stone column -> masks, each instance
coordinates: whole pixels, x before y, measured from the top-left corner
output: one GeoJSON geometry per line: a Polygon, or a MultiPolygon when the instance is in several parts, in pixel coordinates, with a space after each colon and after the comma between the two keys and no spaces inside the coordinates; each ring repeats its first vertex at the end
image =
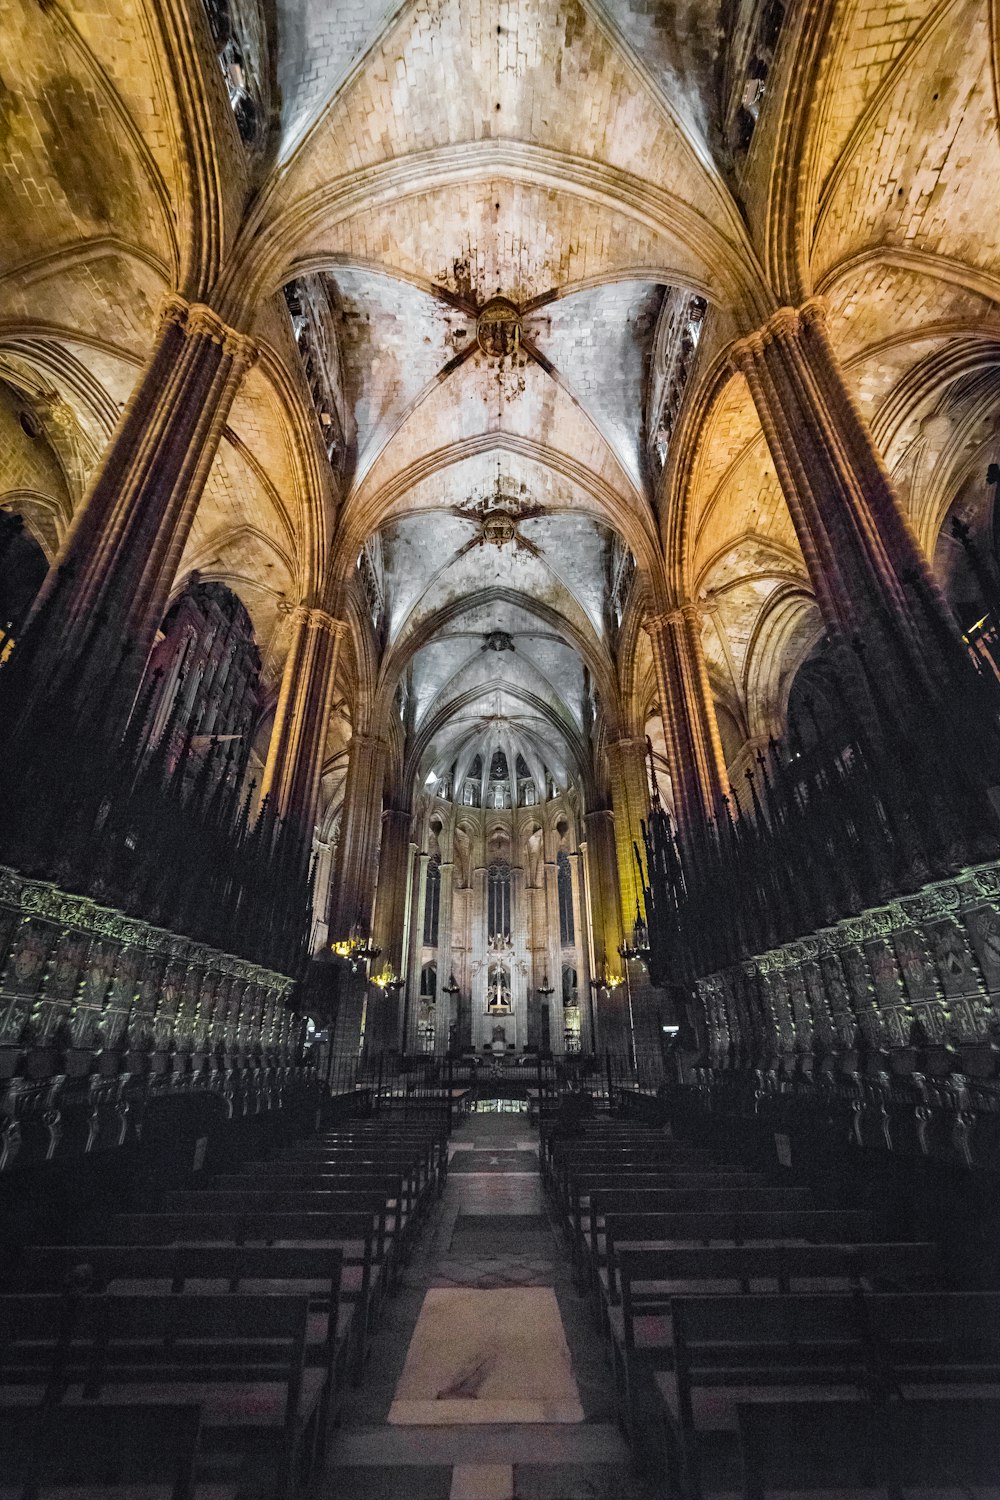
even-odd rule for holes
{"type": "Polygon", "coordinates": [[[397,1045],[402,1052],[406,1052],[408,1045],[408,1027],[412,992],[409,979],[413,926],[416,898],[414,890],[414,877],[418,850],[411,837],[407,844],[405,856],[405,900],[402,947],[401,952],[400,978],[404,980],[404,988],[400,991],[398,1040],[397,1045]]]}
{"type": "Polygon", "coordinates": [[[670,763],[673,798],[678,824],[683,833],[694,834],[715,813],[727,782],[725,764],[701,637],[700,612],[695,604],[688,602],[671,612],[647,618],[644,622],[651,644],[657,680],[663,726],[670,763]]]}
{"type": "Polygon", "coordinates": [[[333,694],[340,639],[347,626],[320,609],[300,606],[292,611],[292,639],[282,678],[260,794],[269,796],[273,812],[282,819],[293,819],[304,832],[311,832],[317,816],[323,760],[333,694]]]}
{"type": "Polygon", "coordinates": [[[649,817],[649,798],[645,740],[638,738],[628,738],[609,744],[608,753],[617,855],[618,883],[622,914],[622,931],[627,934],[631,933],[637,910],[641,910],[641,886],[634,851],[634,843],[642,850],[642,823],[649,817]]]}
{"type": "Polygon", "coordinates": [[[472,911],[470,963],[470,998],[472,1025],[472,1042],[477,1052],[481,1052],[483,1041],[489,1039],[488,1020],[484,1013],[488,985],[489,955],[486,936],[487,924],[487,887],[488,873],[485,865],[478,865],[474,868],[472,882],[472,911]]]}
{"type": "Polygon", "coordinates": [[[407,898],[408,853],[410,841],[411,816],[408,811],[388,807],[382,814],[382,831],[373,932],[374,942],[381,950],[381,957],[376,962],[376,968],[391,968],[395,975],[401,976],[405,960],[403,945],[407,898]]]}
{"type": "Polygon", "coordinates": [[[322,914],[326,909],[327,903],[325,898],[328,891],[331,876],[333,859],[333,847],[330,842],[316,839],[313,844],[314,871],[313,888],[315,892],[311,950],[315,954],[327,945],[328,933],[328,925],[322,914]]]}
{"type": "Polygon", "coordinates": [[[112,713],[127,713],[158,627],[229,412],[244,375],[257,356],[251,340],[227,327],[210,308],[172,295],[165,299],[150,358],[123,412],[115,433],[31,614],[38,633],[24,640],[34,673],[51,687],[64,683],[75,691],[105,692],[115,673],[112,713]]]}
{"type": "Polygon", "coordinates": [[[539,1011],[543,1002],[549,1009],[550,1043],[553,1052],[562,1053],[565,1049],[562,997],[562,967],[564,955],[561,942],[559,915],[558,870],[556,858],[546,859],[543,867],[544,889],[539,895],[544,897],[544,923],[539,923],[534,983],[535,987],[542,985],[547,971],[549,984],[555,992],[543,1001],[541,996],[537,996],[539,1011]]]}
{"type": "MultiPolygon", "coordinates": [[[[612,810],[602,809],[587,814],[587,855],[594,944],[595,980],[602,981],[606,974],[620,973],[622,962],[618,951],[623,942],[622,907],[618,878],[618,864],[615,823],[612,810]]],[[[595,1051],[623,1053],[627,1044],[620,1026],[619,1010],[606,990],[598,989],[594,1006],[596,1025],[595,1051]]]]}
{"type": "MultiPolygon", "coordinates": [[[[382,832],[372,938],[382,953],[372,966],[373,973],[378,974],[390,969],[396,978],[403,976],[405,923],[407,900],[408,857],[411,819],[409,812],[389,807],[382,813],[382,832]]],[[[366,1050],[373,1053],[399,1048],[401,999],[401,991],[372,984],[369,989],[366,1031],[366,1050]]]]}
{"type": "Polygon", "coordinates": [[[452,945],[454,862],[448,859],[440,864],[440,895],[437,958],[437,971],[438,975],[435,1032],[435,1052],[443,1056],[448,1050],[450,1025],[453,1019],[457,1021],[457,1015],[452,1015],[456,997],[443,994],[443,987],[448,983],[453,966],[452,945]]]}
{"type": "Polygon", "coordinates": [[[838,650],[858,637],[866,644],[869,667],[891,693],[900,675],[901,658],[927,684],[947,671],[939,632],[931,626],[904,581],[909,573],[920,579],[931,608],[939,613],[946,634],[953,629],[948,610],[907,521],[884,464],[848,387],[828,334],[822,300],[813,298],[799,309],[781,308],[760,331],[736,344],[731,361],[746,378],[783,491],[827,631],[838,650]]]}
{"type": "Polygon", "coordinates": [[[451,924],[448,936],[449,950],[449,974],[454,973],[461,992],[456,998],[458,1010],[458,1041],[460,1048],[468,1048],[471,1044],[472,1013],[470,991],[471,975],[472,922],[473,891],[468,887],[456,887],[453,868],[451,886],[452,891],[451,924]]]}
{"type": "Polygon", "coordinates": [[[417,1029],[419,1017],[419,1000],[423,953],[422,941],[426,899],[426,878],[429,854],[412,845],[412,912],[410,956],[407,978],[406,1007],[407,1021],[403,1043],[404,1052],[413,1053],[416,1049],[417,1029]]]}
{"type": "Polygon", "coordinates": [[[365,933],[370,930],[378,864],[383,791],[387,760],[387,748],[384,742],[369,734],[357,731],[352,737],[337,858],[337,871],[331,908],[330,931],[334,942],[348,937],[356,923],[365,933]]]}
{"type": "MultiPolygon", "coordinates": [[[[586,877],[586,842],[579,849],[569,855],[572,875],[577,987],[581,1027],[581,1051],[586,1052],[592,1051],[594,1046],[591,1003],[591,950],[589,904],[585,887],[586,877]]],[[[560,1001],[561,997],[561,976],[560,972],[560,1001]]]]}

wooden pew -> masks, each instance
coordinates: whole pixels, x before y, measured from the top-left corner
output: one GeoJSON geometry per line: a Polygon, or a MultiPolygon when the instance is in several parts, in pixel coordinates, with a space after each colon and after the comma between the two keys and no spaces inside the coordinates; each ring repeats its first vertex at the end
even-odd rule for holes
{"type": "Polygon", "coordinates": [[[909,1290],[941,1286],[942,1268],[939,1247],[929,1242],[845,1244],[777,1244],[766,1246],[620,1248],[617,1258],[622,1305],[610,1309],[608,1325],[612,1358],[623,1414],[630,1432],[636,1432],[636,1392],[639,1381],[657,1370],[673,1368],[672,1302],[675,1297],[705,1294],[780,1294],[827,1292],[909,1290]]]}
{"type": "Polygon", "coordinates": [[[58,1388],[61,1404],[105,1402],[114,1406],[153,1401],[200,1403],[205,1447],[237,1445],[256,1468],[268,1456],[277,1463],[273,1493],[277,1500],[290,1500],[298,1477],[309,1479],[323,1387],[323,1370],[304,1368],[308,1302],[307,1297],[167,1294],[137,1296],[86,1295],[72,1298],[0,1296],[0,1329],[16,1320],[22,1337],[0,1344],[0,1378],[8,1405],[16,1391],[26,1403],[58,1388]],[[23,1331],[23,1303],[36,1312],[46,1299],[56,1306],[45,1318],[62,1317],[65,1325],[56,1355],[54,1375],[39,1381],[38,1359],[23,1331]]]}
{"type": "Polygon", "coordinates": [[[613,1171],[618,1167],[646,1163],[668,1169],[673,1166],[694,1165],[706,1168],[713,1164],[707,1154],[689,1147],[684,1147],[666,1138],[652,1136],[641,1142],[629,1142],[619,1146],[597,1145],[577,1140],[550,1139],[546,1153],[540,1153],[543,1179],[551,1192],[557,1196],[562,1191],[564,1175],[571,1164],[586,1165],[589,1169],[613,1171]]]}
{"type": "Polygon", "coordinates": [[[689,1152],[670,1141],[655,1138],[645,1143],[632,1143],[618,1147],[603,1146],[599,1147],[582,1146],[577,1142],[556,1142],[549,1159],[548,1181],[553,1192],[557,1194],[562,1190],[565,1177],[571,1168],[583,1166],[590,1170],[614,1171],[619,1167],[647,1165],[650,1170],[659,1167],[668,1171],[673,1167],[694,1166],[706,1171],[714,1164],[702,1157],[692,1157],[689,1152]]]}
{"type": "Polygon", "coordinates": [[[572,1136],[561,1133],[557,1120],[540,1128],[540,1155],[544,1162],[551,1160],[559,1150],[570,1148],[598,1150],[603,1149],[616,1149],[633,1145],[660,1144],[666,1143],[672,1147],[678,1160],[695,1161],[711,1164],[711,1157],[705,1149],[678,1142],[665,1133],[634,1125],[609,1125],[605,1122],[583,1121],[583,1128],[577,1128],[572,1136]]]}
{"type": "MultiPolygon", "coordinates": [[[[635,1188],[627,1178],[618,1189],[593,1189],[588,1196],[588,1223],[586,1238],[589,1243],[589,1266],[585,1267],[586,1279],[597,1297],[604,1283],[600,1274],[607,1257],[607,1217],[620,1215],[709,1213],[738,1215],[809,1211],[812,1207],[811,1195],[806,1188],[772,1188],[724,1189],[708,1192],[693,1192],[682,1189],[635,1188]],[[605,1243],[605,1256],[601,1254],[602,1235],[605,1243]]],[[[579,1255],[585,1252],[583,1220],[575,1227],[579,1255]]],[[[607,1283],[611,1304],[617,1300],[614,1276],[607,1283]]]]}
{"type": "Polygon", "coordinates": [[[64,1373],[68,1366],[78,1300],[72,1297],[49,1294],[0,1294],[0,1387],[4,1408],[16,1405],[36,1406],[42,1401],[52,1404],[59,1399],[64,1373]]]}
{"type": "Polygon", "coordinates": [[[564,1197],[560,1197],[558,1205],[567,1227],[579,1223],[578,1203],[592,1188],[609,1190],[619,1187],[678,1189],[709,1191],[726,1188],[737,1189],[767,1186],[767,1179],[764,1173],[749,1173],[721,1168],[707,1168],[703,1166],[678,1166],[671,1164],[663,1167],[645,1162],[617,1166],[610,1170],[602,1166],[595,1167],[586,1162],[573,1162],[563,1176],[564,1197]]]}
{"type": "Polygon", "coordinates": [[[165,1195],[163,1208],[166,1213],[188,1213],[253,1216],[272,1214],[366,1213],[371,1215],[376,1227],[375,1260],[387,1264],[387,1290],[395,1275],[402,1222],[401,1199],[397,1197],[391,1210],[383,1193],[348,1190],[333,1191],[285,1190],[277,1187],[229,1192],[219,1192],[209,1189],[173,1191],[165,1195]]]}
{"type": "Polygon", "coordinates": [[[354,1302],[354,1360],[352,1368],[355,1378],[360,1378],[368,1333],[374,1326],[384,1290],[383,1265],[375,1257],[376,1224],[369,1213],[165,1213],[116,1216],[109,1221],[104,1239],[110,1244],[129,1245],[318,1245],[339,1249],[342,1255],[341,1302],[354,1302]]]}
{"type": "Polygon", "coordinates": [[[871,1214],[866,1211],[802,1209],[790,1210],[730,1212],[710,1210],[680,1213],[628,1212],[609,1211],[608,1200],[615,1195],[593,1193],[590,1206],[593,1221],[604,1219],[604,1235],[595,1235],[592,1251],[595,1269],[609,1305],[616,1305],[619,1297],[616,1258],[618,1246],[663,1246],[671,1244],[742,1245],[795,1239],[815,1243],[861,1243],[877,1239],[871,1214]]]}
{"type": "Polygon", "coordinates": [[[330,1420],[337,1412],[352,1348],[359,1331],[354,1317],[356,1304],[348,1299],[341,1308],[342,1249],[329,1246],[196,1245],[133,1245],[33,1246],[23,1250],[18,1281],[21,1291],[138,1293],[209,1294],[233,1293],[298,1295],[308,1297],[310,1308],[306,1337],[306,1364],[322,1367],[326,1374],[321,1431],[324,1441],[330,1420]]]}
{"type": "Polygon", "coordinates": [[[216,1193],[281,1193],[320,1192],[380,1195],[385,1201],[388,1233],[399,1234],[402,1248],[408,1248],[419,1224],[417,1191],[413,1177],[376,1172],[367,1168],[361,1173],[328,1170],[324,1167],[321,1172],[304,1169],[217,1175],[206,1190],[216,1193]]]}
{"type": "Polygon", "coordinates": [[[995,1489],[1000,1482],[1000,1400],[960,1396],[944,1399],[911,1399],[874,1404],[848,1401],[737,1404],[743,1500],[767,1500],[767,1496],[822,1490],[928,1491],[969,1492],[974,1486],[995,1489]]]}
{"type": "Polygon", "coordinates": [[[688,1500],[700,1500],[703,1475],[714,1490],[725,1477],[735,1449],[738,1404],[764,1401],[822,1400],[864,1392],[883,1399],[893,1396],[961,1397],[963,1386],[976,1386],[975,1394],[1000,1400],[1000,1293],[936,1293],[680,1297],[672,1302],[674,1370],[657,1372],[653,1379],[662,1399],[666,1427],[679,1478],[688,1500]]]}
{"type": "MultiPolygon", "coordinates": [[[[672,1169],[657,1171],[645,1163],[635,1167],[621,1167],[613,1173],[585,1168],[571,1168],[564,1178],[564,1196],[559,1204],[575,1264],[580,1264],[585,1248],[584,1217],[591,1223],[587,1236],[593,1242],[594,1223],[590,1206],[591,1194],[619,1192],[640,1195],[665,1192],[679,1195],[673,1203],[652,1202],[631,1205],[635,1211],[647,1208],[651,1211],[683,1211],[713,1207],[722,1208],[737,1206],[739,1195],[753,1193],[763,1194],[792,1191],[802,1194],[804,1190],[767,1188],[761,1173],[752,1178],[722,1171],[688,1170],[676,1174],[672,1169]]],[[[808,1194],[784,1205],[766,1202],[762,1197],[758,1207],[808,1206],[808,1194]]],[[[622,1204],[627,1212],[630,1205],[622,1204]]],[[[753,1207],[748,1200],[744,1206],[753,1207]]]]}
{"type": "Polygon", "coordinates": [[[422,1163],[423,1180],[434,1181],[439,1189],[443,1189],[448,1167],[448,1139],[446,1133],[430,1132],[415,1132],[408,1135],[392,1135],[384,1129],[373,1128],[367,1131],[314,1139],[299,1143],[281,1159],[309,1163],[319,1160],[382,1160],[405,1166],[415,1163],[422,1163]]]}
{"type": "Polygon", "coordinates": [[[312,1147],[297,1149],[291,1153],[259,1164],[262,1169],[276,1171],[283,1167],[292,1166],[307,1169],[326,1165],[335,1169],[355,1167],[376,1171],[396,1171],[414,1175],[416,1189],[421,1190],[437,1184],[437,1159],[431,1143],[412,1147],[374,1142],[370,1144],[355,1142],[340,1147],[319,1149],[312,1147]]]}
{"type": "Polygon", "coordinates": [[[165,1500],[196,1500],[195,1473],[202,1411],[199,1403],[63,1406],[43,1408],[3,1407],[0,1392],[0,1500],[44,1500],[54,1486],[72,1486],[75,1495],[91,1494],[95,1500],[131,1500],[140,1481],[143,1495],[151,1495],[150,1481],[165,1500]]]}
{"type": "Polygon", "coordinates": [[[399,1203],[404,1228],[412,1229],[421,1202],[414,1177],[366,1166],[360,1170],[329,1167],[325,1164],[317,1168],[287,1167],[283,1170],[221,1174],[212,1179],[208,1189],[215,1192],[274,1191],[314,1191],[380,1193],[385,1199],[390,1219],[399,1203]]]}

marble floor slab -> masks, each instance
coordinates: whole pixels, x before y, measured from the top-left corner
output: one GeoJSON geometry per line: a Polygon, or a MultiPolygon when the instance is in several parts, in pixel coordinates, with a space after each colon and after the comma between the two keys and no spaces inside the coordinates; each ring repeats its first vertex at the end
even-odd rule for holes
{"type": "Polygon", "coordinates": [[[537,1158],[527,1151],[474,1149],[470,1152],[457,1153],[451,1158],[450,1169],[454,1173],[489,1174],[537,1173],[537,1158]]]}
{"type": "Polygon", "coordinates": [[[514,1500],[514,1471],[512,1465],[459,1464],[454,1467],[449,1500],[514,1500]]]}
{"type": "MultiPolygon", "coordinates": [[[[457,1464],[566,1465],[572,1463],[613,1466],[621,1473],[628,1466],[629,1452],[618,1427],[612,1423],[585,1422],[581,1425],[545,1425],[481,1427],[465,1426],[352,1428],[337,1432],[337,1450],[341,1463],[355,1467],[384,1466],[403,1468],[419,1464],[457,1464]]],[[[409,1494],[400,1486],[399,1495],[409,1494]]]]}
{"type": "Polygon", "coordinates": [[[431,1287],[424,1299],[387,1420],[393,1425],[422,1425],[504,1423],[582,1423],[583,1414],[555,1292],[549,1288],[517,1287],[500,1290],[431,1287]]]}
{"type": "Polygon", "coordinates": [[[519,1286],[550,1287],[554,1286],[554,1274],[551,1259],[512,1256],[498,1257],[459,1258],[452,1254],[442,1261],[432,1276],[430,1284],[434,1287],[469,1287],[481,1289],[493,1289],[519,1286]]]}

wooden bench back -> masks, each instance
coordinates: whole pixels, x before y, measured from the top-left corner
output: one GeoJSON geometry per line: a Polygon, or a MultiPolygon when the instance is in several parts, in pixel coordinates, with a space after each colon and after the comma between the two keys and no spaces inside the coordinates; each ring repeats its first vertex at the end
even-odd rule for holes
{"type": "Polygon", "coordinates": [[[212,1179],[210,1191],[216,1192],[273,1191],[281,1184],[286,1191],[296,1192],[304,1190],[379,1194],[387,1201],[408,1196],[408,1179],[398,1174],[368,1172],[356,1173],[345,1171],[335,1172],[325,1167],[313,1169],[287,1169],[280,1173],[249,1172],[236,1174],[220,1174],[212,1179]]]}
{"type": "Polygon", "coordinates": [[[44,1386],[59,1379],[72,1339],[78,1298],[46,1293],[8,1293],[0,1295],[0,1388],[9,1383],[30,1383],[44,1386]]]}
{"type": "MultiPolygon", "coordinates": [[[[749,1283],[758,1280],[774,1280],[778,1292],[787,1293],[795,1280],[826,1278],[889,1283],[898,1287],[939,1280],[941,1273],[940,1247],[931,1242],[873,1242],[856,1244],[792,1244],[765,1246],[726,1246],[632,1249],[619,1249],[617,1256],[624,1308],[637,1299],[631,1294],[632,1283],[682,1282],[687,1280],[749,1283]]],[[[641,1303],[666,1300],[654,1289],[640,1295],[641,1303]]]]}
{"type": "MultiPolygon", "coordinates": [[[[287,1385],[285,1425],[294,1425],[304,1367],[308,1298],[303,1296],[234,1294],[185,1296],[168,1294],[52,1296],[0,1295],[0,1328],[23,1327],[25,1312],[38,1315],[46,1332],[59,1320],[60,1334],[49,1379],[82,1386],[85,1399],[98,1398],[106,1385],[178,1382],[203,1384],[277,1382],[287,1385]]],[[[39,1384],[39,1348],[31,1348],[31,1335],[22,1331],[16,1340],[6,1335],[0,1345],[0,1381],[9,1384],[39,1384]]]]}
{"type": "Polygon", "coordinates": [[[617,1301],[617,1247],[627,1240],[665,1246],[672,1242],[742,1245],[748,1242],[798,1239],[823,1243],[859,1243],[875,1239],[872,1217],[867,1211],[802,1209],[759,1211],[705,1211],[666,1213],[609,1211],[608,1200],[616,1196],[594,1192],[590,1199],[591,1215],[604,1217],[605,1252],[610,1300],[617,1301]]]}
{"type": "Polygon", "coordinates": [[[677,1147],[673,1142],[654,1139],[644,1143],[634,1142],[616,1146],[575,1141],[571,1142],[556,1139],[552,1144],[552,1155],[557,1162],[591,1162],[597,1165],[622,1161],[651,1161],[692,1165],[708,1168],[713,1164],[704,1153],[694,1151],[690,1148],[677,1147]]]}
{"type": "Polygon", "coordinates": [[[0,1471],[2,1488],[19,1487],[24,1497],[53,1486],[86,1486],[97,1497],[106,1493],[109,1484],[134,1486],[155,1482],[170,1486],[171,1500],[193,1500],[195,1465],[201,1422],[201,1407],[197,1402],[114,1405],[59,1406],[37,1409],[5,1406],[0,1424],[0,1471]]]}
{"type": "Polygon", "coordinates": [[[176,1191],[165,1194],[164,1209],[169,1213],[201,1212],[206,1213],[249,1213],[259,1209],[265,1212],[367,1212],[383,1219],[387,1213],[386,1195],[379,1191],[339,1189],[333,1190],[267,1188],[254,1186],[235,1191],[218,1191],[211,1189],[176,1191]]]}
{"type": "Polygon", "coordinates": [[[705,1193],[726,1190],[742,1191],[767,1187],[765,1175],[761,1173],[752,1175],[729,1172],[724,1170],[708,1171],[702,1168],[676,1168],[670,1164],[661,1169],[653,1169],[647,1162],[634,1165],[620,1166],[614,1170],[596,1169],[585,1165],[571,1167],[569,1173],[570,1188],[577,1193],[586,1193],[593,1189],[612,1190],[619,1187],[638,1190],[660,1189],[665,1190],[681,1190],[705,1193]]]}
{"type": "Polygon", "coordinates": [[[900,1489],[943,1490],[950,1493],[975,1486],[995,1486],[1000,1472],[1000,1400],[952,1396],[942,1399],[917,1399],[873,1405],[857,1401],[834,1401],[740,1404],[737,1408],[745,1500],[762,1500],[770,1492],[840,1491],[900,1489]]]}
{"type": "Polygon", "coordinates": [[[229,1213],[170,1213],[117,1215],[108,1222],[106,1241],[113,1244],[163,1244],[212,1242],[231,1245],[312,1242],[335,1243],[343,1246],[346,1264],[358,1260],[358,1252],[350,1250],[352,1245],[364,1248],[364,1256],[370,1259],[377,1230],[375,1218],[367,1212],[229,1213]]]}
{"type": "Polygon", "coordinates": [[[446,1144],[448,1135],[447,1129],[438,1129],[428,1123],[415,1121],[410,1125],[396,1124],[391,1127],[376,1121],[368,1124],[360,1122],[330,1131],[300,1143],[293,1149],[297,1150],[312,1147],[338,1146],[345,1142],[370,1140],[392,1144],[427,1143],[446,1144]]]}
{"type": "Polygon", "coordinates": [[[806,1210],[811,1206],[811,1193],[806,1188],[730,1188],[699,1190],[680,1188],[636,1188],[629,1184],[617,1189],[601,1189],[591,1193],[591,1204],[598,1214],[683,1213],[706,1210],[718,1213],[761,1213],[806,1210]]]}
{"type": "Polygon", "coordinates": [[[672,1302],[675,1364],[679,1384],[725,1384],[736,1369],[743,1385],[782,1383],[775,1372],[807,1376],[830,1367],[842,1374],[860,1366],[876,1375],[889,1366],[901,1379],[947,1377],[960,1365],[968,1378],[1000,1380],[1000,1293],[921,1292],[917,1293],[853,1293],[676,1297],[672,1302]]]}
{"type": "Polygon", "coordinates": [[[301,1294],[323,1299],[334,1313],[339,1299],[344,1250],[331,1246],[123,1245],[92,1245],[88,1246],[35,1246],[25,1250],[22,1283],[33,1290],[66,1291],[72,1287],[80,1291],[105,1291],[121,1281],[167,1283],[173,1293],[191,1292],[191,1282],[228,1283],[228,1292],[263,1291],[262,1287],[246,1287],[247,1282],[279,1282],[300,1281],[317,1290],[303,1290],[301,1294]]]}

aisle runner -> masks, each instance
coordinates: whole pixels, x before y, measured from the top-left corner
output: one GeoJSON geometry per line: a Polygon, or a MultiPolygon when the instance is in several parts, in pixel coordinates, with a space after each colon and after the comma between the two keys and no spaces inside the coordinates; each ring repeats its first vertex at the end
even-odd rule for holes
{"type": "Polygon", "coordinates": [[[433,1288],[425,1296],[387,1420],[396,1425],[495,1423],[577,1423],[584,1419],[555,1293],[551,1288],[520,1288],[497,1290],[433,1288]]]}

